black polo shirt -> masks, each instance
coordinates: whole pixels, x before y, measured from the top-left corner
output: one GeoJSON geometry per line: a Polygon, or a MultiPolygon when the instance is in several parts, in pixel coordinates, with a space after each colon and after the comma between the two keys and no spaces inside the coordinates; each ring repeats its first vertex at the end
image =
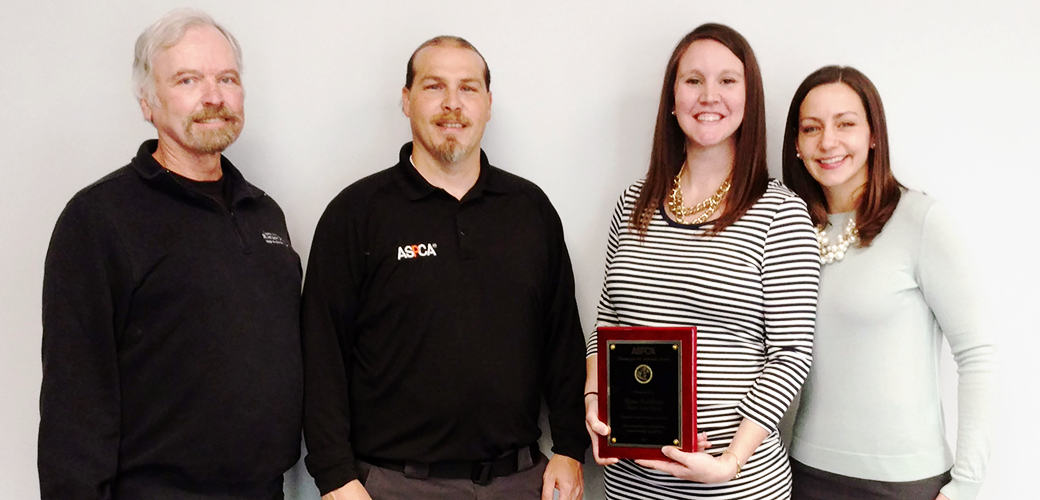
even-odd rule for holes
{"type": "Polygon", "coordinates": [[[410,163],[411,143],[402,148],[398,165],[351,184],[330,203],[316,228],[304,289],[303,338],[305,352],[307,465],[323,494],[356,478],[354,456],[427,462],[488,459],[535,442],[541,434],[537,424],[542,395],[548,404],[554,452],[581,460],[588,445],[581,394],[584,383],[583,341],[574,295],[573,274],[564,240],[561,221],[545,194],[531,182],[491,166],[482,151],[479,180],[461,200],[429,184],[410,163]]]}

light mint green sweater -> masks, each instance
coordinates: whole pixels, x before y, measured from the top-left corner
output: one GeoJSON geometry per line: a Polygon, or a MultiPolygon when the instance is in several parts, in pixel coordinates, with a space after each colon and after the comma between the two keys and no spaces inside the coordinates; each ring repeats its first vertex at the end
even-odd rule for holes
{"type": "MultiPolygon", "coordinates": [[[[976,496],[984,476],[990,448],[996,361],[992,337],[975,297],[981,294],[969,277],[974,264],[969,262],[952,218],[930,198],[919,192],[905,191],[891,219],[868,248],[850,248],[843,260],[823,266],[814,341],[813,366],[803,389],[791,446],[792,458],[809,466],[845,476],[884,481],[910,481],[936,476],[952,468],[952,480],[941,492],[953,500],[972,500],[976,496]],[[951,346],[958,372],[957,447],[955,456],[946,442],[938,373],[943,335],[951,346]]],[[[830,215],[828,235],[835,242],[852,213],[830,215]]]]}

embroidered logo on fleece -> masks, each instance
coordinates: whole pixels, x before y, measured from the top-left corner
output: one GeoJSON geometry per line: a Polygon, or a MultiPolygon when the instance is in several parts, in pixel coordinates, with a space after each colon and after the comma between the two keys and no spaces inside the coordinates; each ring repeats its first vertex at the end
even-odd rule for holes
{"type": "Polygon", "coordinates": [[[269,244],[274,244],[289,247],[289,243],[279,235],[275,233],[271,232],[263,232],[262,236],[265,242],[269,244]]]}
{"type": "Polygon", "coordinates": [[[397,260],[407,259],[411,259],[419,257],[429,257],[436,256],[437,243],[426,243],[424,244],[420,244],[401,246],[398,248],[397,255],[397,260]]]}

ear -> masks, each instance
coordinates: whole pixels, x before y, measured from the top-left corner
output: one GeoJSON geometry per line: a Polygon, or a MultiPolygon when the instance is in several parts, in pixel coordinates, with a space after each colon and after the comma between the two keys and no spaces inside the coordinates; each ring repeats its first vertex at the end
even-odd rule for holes
{"type": "Polygon", "coordinates": [[[147,98],[143,97],[140,100],[140,105],[144,119],[149,122],[152,122],[152,111],[151,106],[147,98]]]}
{"type": "Polygon", "coordinates": [[[407,87],[403,87],[402,92],[401,105],[402,111],[405,116],[410,118],[410,111],[409,107],[410,97],[410,89],[407,87]]]}
{"type": "Polygon", "coordinates": [[[487,121],[490,121],[492,114],[492,94],[489,90],[488,93],[488,106],[486,118],[487,121]]]}

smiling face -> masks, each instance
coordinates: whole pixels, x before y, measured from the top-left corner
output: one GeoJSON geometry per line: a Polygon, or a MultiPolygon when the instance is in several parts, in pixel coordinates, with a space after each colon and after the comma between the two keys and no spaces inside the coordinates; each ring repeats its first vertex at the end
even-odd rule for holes
{"type": "Polygon", "coordinates": [[[449,44],[427,46],[418,52],[414,60],[415,76],[411,87],[402,90],[402,107],[406,116],[410,117],[414,146],[414,153],[429,156],[444,165],[452,165],[471,158],[478,152],[485,127],[491,116],[491,94],[485,83],[483,60],[475,51],[449,44]]]}
{"type": "Polygon", "coordinates": [[[687,149],[712,147],[725,142],[734,143],[734,134],[743,122],[746,94],[743,63],[725,46],[715,40],[703,39],[693,42],[680,59],[674,91],[675,97],[675,115],[687,138],[687,149]]]}
{"type": "Polygon", "coordinates": [[[870,127],[864,105],[858,94],[848,85],[839,82],[821,85],[812,89],[800,105],[797,149],[809,173],[822,187],[831,211],[842,211],[854,204],[856,196],[867,180],[867,164],[872,142],[870,127]]]}
{"type": "Polygon", "coordinates": [[[154,98],[142,97],[141,104],[145,119],[153,123],[157,130],[161,147],[197,155],[218,154],[228,147],[240,134],[244,121],[244,93],[234,52],[228,40],[215,27],[204,25],[189,28],[176,44],[158,54],[153,60],[154,98]]]}

